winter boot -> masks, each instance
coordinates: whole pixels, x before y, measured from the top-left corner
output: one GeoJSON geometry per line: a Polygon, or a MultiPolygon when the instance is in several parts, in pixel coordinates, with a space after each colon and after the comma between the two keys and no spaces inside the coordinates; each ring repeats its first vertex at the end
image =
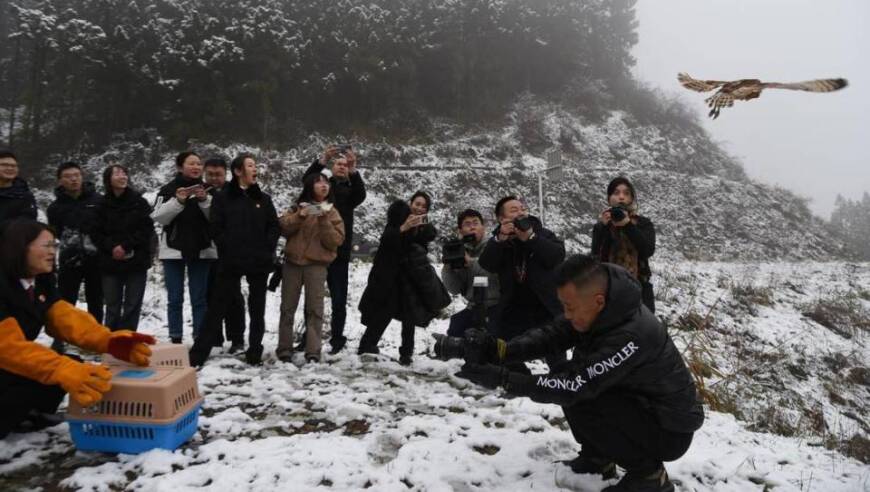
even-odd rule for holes
{"type": "Polygon", "coordinates": [[[673,484],[669,479],[666,471],[663,466],[651,474],[633,472],[630,469],[623,478],[615,485],[607,487],[602,492],[674,492],[675,488],[673,484]]]}
{"type": "Polygon", "coordinates": [[[347,341],[346,337],[340,336],[342,337],[333,337],[330,341],[331,348],[330,355],[335,355],[342,351],[345,346],[347,341]]]}
{"type": "Polygon", "coordinates": [[[571,460],[562,461],[562,463],[569,467],[574,473],[581,474],[600,474],[603,480],[608,480],[616,478],[617,474],[615,464],[607,459],[593,456],[589,453],[580,452],[577,457],[571,460]]]}
{"type": "Polygon", "coordinates": [[[256,366],[262,364],[262,358],[263,346],[255,347],[257,346],[252,346],[248,348],[245,354],[245,358],[246,362],[250,365],[256,366]]]}

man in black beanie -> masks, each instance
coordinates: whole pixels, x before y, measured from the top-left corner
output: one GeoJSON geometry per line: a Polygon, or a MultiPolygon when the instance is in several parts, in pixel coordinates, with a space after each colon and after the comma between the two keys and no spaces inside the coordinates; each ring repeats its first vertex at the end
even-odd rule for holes
{"type": "Polygon", "coordinates": [[[641,283],[643,304],[654,313],[655,305],[649,260],[655,250],[655,229],[651,220],[639,214],[635,187],[627,178],[621,176],[612,180],[607,187],[607,200],[609,207],[602,212],[592,231],[592,241],[591,254],[600,261],[620,265],[641,283]]]}

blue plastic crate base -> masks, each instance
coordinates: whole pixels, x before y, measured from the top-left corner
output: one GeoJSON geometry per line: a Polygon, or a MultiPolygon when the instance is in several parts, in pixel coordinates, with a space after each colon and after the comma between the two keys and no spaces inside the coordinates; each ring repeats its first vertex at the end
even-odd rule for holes
{"type": "Polygon", "coordinates": [[[80,420],[68,420],[73,442],[78,450],[134,454],[145,452],[154,449],[161,449],[174,450],[189,440],[198,429],[198,417],[202,403],[195,406],[188,412],[177,420],[167,424],[147,424],[80,420]]]}

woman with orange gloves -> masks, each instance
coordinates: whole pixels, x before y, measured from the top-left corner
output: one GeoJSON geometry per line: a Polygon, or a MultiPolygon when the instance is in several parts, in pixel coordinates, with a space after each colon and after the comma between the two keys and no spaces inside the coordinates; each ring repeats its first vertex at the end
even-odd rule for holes
{"type": "Polygon", "coordinates": [[[0,403],[0,439],[27,420],[40,418],[40,414],[54,414],[66,393],[83,406],[96,404],[111,387],[111,372],[104,366],[85,362],[60,354],[34,341],[44,326],[48,334],[63,341],[97,353],[109,353],[117,358],[142,366],[148,365],[151,351],[147,345],[156,343],[153,337],[129,331],[111,331],[98,323],[90,314],[71,305],[57,295],[53,270],[57,245],[55,236],[50,226],[30,220],[21,219],[8,223],[0,240],[0,403]]]}

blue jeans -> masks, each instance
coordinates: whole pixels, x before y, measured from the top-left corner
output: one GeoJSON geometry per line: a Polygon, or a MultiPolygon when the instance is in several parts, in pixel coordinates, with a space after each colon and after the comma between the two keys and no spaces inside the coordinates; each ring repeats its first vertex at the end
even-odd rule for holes
{"type": "Polygon", "coordinates": [[[193,334],[194,338],[198,335],[204,322],[207,308],[207,297],[209,272],[215,260],[187,260],[180,259],[176,260],[162,260],[168,300],[167,307],[167,314],[170,338],[183,338],[183,315],[185,268],[187,269],[188,287],[193,317],[193,334]]]}

